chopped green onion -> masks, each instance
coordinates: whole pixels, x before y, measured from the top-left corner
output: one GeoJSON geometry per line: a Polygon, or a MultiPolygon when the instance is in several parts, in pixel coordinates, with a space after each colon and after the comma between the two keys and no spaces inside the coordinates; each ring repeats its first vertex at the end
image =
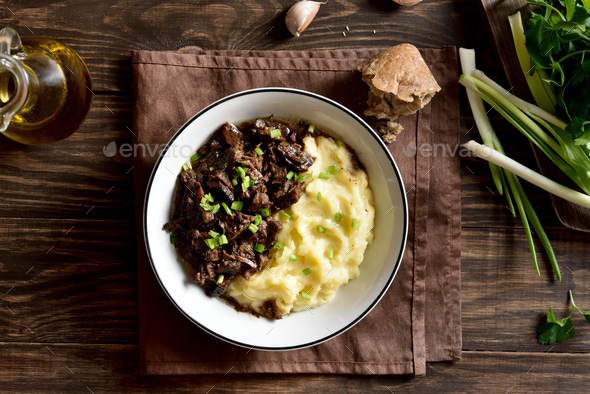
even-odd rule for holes
{"type": "Polygon", "coordinates": [[[321,171],[318,177],[319,179],[326,180],[330,179],[330,175],[322,172],[321,171]]]}
{"type": "Polygon", "coordinates": [[[220,236],[220,235],[221,234],[216,232],[212,230],[208,232],[209,235],[214,238],[220,236]]]}
{"type": "Polygon", "coordinates": [[[261,214],[260,216],[258,213],[255,217],[254,224],[257,225],[257,226],[261,224],[262,220],[261,214]]]}
{"type": "Polygon", "coordinates": [[[209,170],[212,171],[214,170],[214,167],[209,167],[209,170]]]}
{"type": "Polygon", "coordinates": [[[317,194],[317,198],[318,202],[321,202],[322,198],[322,196],[321,192],[318,192],[317,194]]]}
{"type": "Polygon", "coordinates": [[[285,211],[282,211],[281,214],[287,219],[288,219],[292,216],[290,215],[285,211]]]}
{"type": "Polygon", "coordinates": [[[343,142],[340,140],[337,140],[336,144],[339,148],[340,147],[343,145],[343,142]]]}
{"type": "Polygon", "coordinates": [[[222,274],[220,275],[219,275],[217,279],[216,284],[219,285],[223,282],[224,278],[224,275],[222,274]]]}
{"type": "Polygon", "coordinates": [[[243,206],[243,202],[239,201],[233,201],[231,205],[231,209],[237,211],[241,211],[241,210],[243,206]]]}
{"type": "Polygon", "coordinates": [[[255,185],[255,181],[252,179],[250,179],[250,185],[248,186],[253,187],[255,185]]]}
{"type": "Polygon", "coordinates": [[[283,244],[279,242],[275,242],[275,245],[274,243],[273,248],[279,250],[283,249],[283,244]]]}
{"type": "Polygon", "coordinates": [[[356,230],[359,230],[360,226],[360,220],[353,219],[352,222],[351,227],[356,230]]]}
{"type": "Polygon", "coordinates": [[[316,228],[319,233],[325,233],[326,231],[326,229],[321,226],[317,226],[316,228]]]}
{"type": "Polygon", "coordinates": [[[327,253],[327,257],[330,259],[332,259],[334,255],[334,251],[332,250],[328,250],[327,253]]]}
{"type": "Polygon", "coordinates": [[[260,212],[263,217],[267,217],[271,215],[270,214],[269,208],[262,208],[260,212]]]}
{"type": "Polygon", "coordinates": [[[212,238],[208,238],[210,239],[205,239],[204,241],[206,244],[210,249],[214,249],[219,245],[216,239],[212,238]]]}
{"type": "Polygon", "coordinates": [[[289,172],[286,176],[286,178],[290,180],[291,179],[292,179],[295,174],[295,172],[293,171],[289,171],[289,172]]]}
{"type": "Polygon", "coordinates": [[[214,214],[218,213],[220,209],[220,204],[216,204],[216,205],[211,206],[211,212],[214,214]]]}
{"type": "Polygon", "coordinates": [[[343,215],[341,214],[343,213],[339,212],[335,214],[335,220],[336,222],[340,222],[340,219],[341,221],[343,215]]]}
{"type": "Polygon", "coordinates": [[[254,245],[254,250],[259,253],[263,253],[265,248],[264,249],[264,245],[256,243],[255,247],[254,245]]]}
{"type": "Polygon", "coordinates": [[[219,235],[218,241],[219,239],[219,244],[221,245],[228,244],[228,240],[226,235],[224,234],[220,236],[219,235]]]}
{"type": "Polygon", "coordinates": [[[260,156],[264,155],[264,153],[260,147],[256,147],[254,150],[258,156],[260,156]]]}
{"type": "Polygon", "coordinates": [[[184,163],[182,166],[182,168],[184,171],[188,171],[189,170],[189,166],[188,163],[184,163]]]}
{"type": "Polygon", "coordinates": [[[239,176],[239,177],[243,179],[246,175],[244,168],[240,167],[237,167],[237,172],[239,176]]]}
{"type": "Polygon", "coordinates": [[[192,156],[190,157],[192,158],[190,158],[192,162],[194,162],[198,160],[199,160],[200,156],[198,153],[196,153],[192,156]]]}
{"type": "Polygon", "coordinates": [[[295,177],[295,181],[302,182],[307,180],[313,177],[313,171],[309,173],[307,173],[301,176],[297,176],[295,177]]]}
{"type": "Polygon", "coordinates": [[[250,183],[250,178],[251,177],[247,176],[246,177],[245,176],[241,185],[242,187],[242,191],[245,192],[246,192],[249,187],[251,186],[250,183]]]}
{"type": "Polygon", "coordinates": [[[301,297],[306,300],[311,300],[311,295],[307,293],[303,292],[301,292],[301,297]]]}
{"type": "Polygon", "coordinates": [[[252,233],[256,233],[258,230],[258,226],[253,223],[250,223],[248,227],[248,228],[252,233]]]}
{"type": "Polygon", "coordinates": [[[199,204],[205,211],[210,211],[212,210],[212,206],[206,203],[203,203],[203,202],[199,204]]]}
{"type": "Polygon", "coordinates": [[[289,257],[289,261],[297,261],[297,256],[295,255],[290,255],[289,257]]]}
{"type": "Polygon", "coordinates": [[[210,194],[212,193],[208,193],[206,196],[208,201],[210,202],[214,202],[214,199],[212,195],[210,194]]]}
{"type": "Polygon", "coordinates": [[[178,237],[176,235],[172,234],[170,234],[170,242],[171,244],[175,244],[178,240],[178,237]]]}
{"type": "Polygon", "coordinates": [[[307,268],[302,271],[304,274],[306,276],[312,273],[312,269],[309,267],[307,268]]]}
{"type": "Polygon", "coordinates": [[[232,213],[228,206],[226,205],[228,204],[222,203],[221,204],[222,206],[226,213],[226,214],[231,215],[232,215],[232,213]]]}
{"type": "Polygon", "coordinates": [[[328,171],[329,169],[329,173],[333,175],[338,173],[338,167],[334,165],[331,166],[329,166],[328,171]]]}
{"type": "Polygon", "coordinates": [[[281,136],[282,135],[280,130],[278,129],[272,129],[270,132],[271,139],[272,138],[276,138],[281,136]]]}
{"type": "Polygon", "coordinates": [[[232,179],[232,184],[233,186],[237,186],[238,182],[237,183],[237,179],[232,179]]]}
{"type": "Polygon", "coordinates": [[[311,134],[312,133],[313,133],[315,129],[315,125],[314,124],[310,124],[308,128],[307,132],[311,134]]]}

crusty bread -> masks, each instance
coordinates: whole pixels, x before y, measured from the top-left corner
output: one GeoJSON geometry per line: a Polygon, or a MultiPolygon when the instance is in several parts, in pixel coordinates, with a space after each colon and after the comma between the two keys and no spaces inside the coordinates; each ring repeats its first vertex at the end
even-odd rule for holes
{"type": "Polygon", "coordinates": [[[408,44],[402,44],[383,51],[357,68],[362,72],[362,79],[370,86],[369,97],[367,103],[369,108],[364,111],[365,115],[393,121],[402,115],[412,114],[429,103],[433,96],[441,89],[415,46],[408,44]]]}

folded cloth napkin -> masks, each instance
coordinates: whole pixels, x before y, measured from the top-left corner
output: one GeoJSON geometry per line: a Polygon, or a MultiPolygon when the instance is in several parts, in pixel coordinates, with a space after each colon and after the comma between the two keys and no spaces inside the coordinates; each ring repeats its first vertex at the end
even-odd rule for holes
{"type": "MultiPolygon", "coordinates": [[[[442,89],[428,106],[415,114],[398,119],[405,129],[389,147],[401,171],[407,193],[410,223],[406,251],[399,271],[390,289],[378,305],[360,322],[342,335],[314,347],[289,352],[265,352],[241,348],[224,342],[201,330],[182,315],[163,292],[148,262],[142,232],[142,211],[147,182],[157,157],[146,154],[145,148],[133,159],[138,250],[138,264],[140,371],[145,374],[302,373],[377,374],[425,374],[426,362],[459,360],[461,356],[460,282],[460,195],[459,156],[451,157],[459,142],[459,111],[458,68],[455,48],[423,49],[422,55],[442,89]]],[[[276,86],[302,89],[323,95],[344,105],[363,117],[376,131],[383,122],[363,116],[369,91],[355,67],[378,53],[379,49],[346,49],[318,51],[221,51],[169,52],[136,51],[132,53],[134,98],[133,113],[133,143],[163,146],[183,123],[205,106],[227,95],[247,89],[276,86]]]]}

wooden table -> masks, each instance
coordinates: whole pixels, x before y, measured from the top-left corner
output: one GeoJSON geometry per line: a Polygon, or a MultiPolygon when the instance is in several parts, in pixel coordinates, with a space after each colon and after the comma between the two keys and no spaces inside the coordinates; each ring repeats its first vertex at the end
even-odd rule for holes
{"type": "MultiPolygon", "coordinates": [[[[153,392],[167,393],[348,392],[497,392],[590,392],[590,384],[585,375],[590,365],[590,326],[575,315],[576,337],[554,347],[537,345],[534,328],[544,320],[548,307],[553,307],[559,318],[569,312],[566,290],[573,289],[579,306],[590,308],[590,274],[588,266],[588,235],[559,227],[546,195],[530,185],[525,185],[548,234],[562,268],[563,282],[554,282],[544,253],[538,253],[542,276],[536,277],[520,219],[512,217],[503,197],[495,193],[487,164],[472,158],[462,158],[462,286],[463,362],[429,364],[424,377],[301,375],[174,376],[148,377],[138,375],[138,324],[132,170],[130,159],[107,158],[102,149],[113,140],[119,145],[131,140],[131,89],[130,50],[173,50],[194,46],[210,49],[307,49],[386,46],[409,42],[421,47],[461,46],[477,48],[479,65],[495,78],[504,78],[494,61],[475,0],[427,0],[413,7],[398,7],[389,0],[346,1],[334,0],[322,7],[317,18],[299,40],[289,37],[282,20],[290,1],[149,1],[31,0],[5,3],[0,8],[1,25],[15,28],[22,35],[42,35],[60,40],[78,51],[87,63],[94,79],[94,104],[87,121],[77,133],[56,145],[28,148],[0,136],[0,342],[0,392],[60,393],[153,392]],[[346,38],[341,34],[349,26],[346,38]]],[[[527,142],[492,112],[493,121],[509,154],[534,168],[534,159],[527,142]]],[[[462,91],[461,126],[462,139],[477,138],[466,97],[462,91]]]]}

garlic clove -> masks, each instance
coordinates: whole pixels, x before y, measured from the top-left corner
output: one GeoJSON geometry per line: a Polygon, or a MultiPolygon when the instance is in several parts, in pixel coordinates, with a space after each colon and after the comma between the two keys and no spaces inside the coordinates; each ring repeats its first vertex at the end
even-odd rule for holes
{"type": "Polygon", "coordinates": [[[322,3],[314,1],[304,1],[306,0],[295,3],[289,10],[285,18],[285,22],[288,29],[295,37],[299,37],[301,33],[305,30],[314,18],[318,11],[322,3]]]}

